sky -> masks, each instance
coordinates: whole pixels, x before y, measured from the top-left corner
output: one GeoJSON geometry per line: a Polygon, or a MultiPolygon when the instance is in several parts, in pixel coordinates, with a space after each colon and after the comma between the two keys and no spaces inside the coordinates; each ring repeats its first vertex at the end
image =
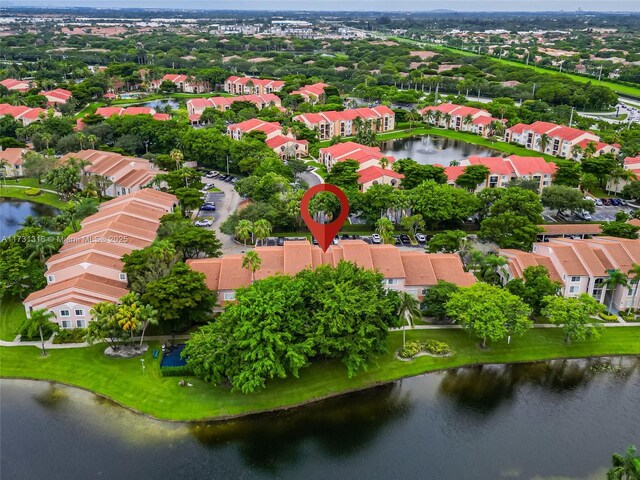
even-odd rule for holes
{"type": "Polygon", "coordinates": [[[451,0],[447,1],[419,0],[350,0],[346,2],[342,0],[278,0],[274,2],[263,0],[235,0],[231,2],[216,0],[193,0],[187,1],[163,0],[7,0],[2,0],[3,5],[22,6],[38,6],[67,7],[71,6],[133,8],[203,9],[214,10],[222,9],[251,10],[307,10],[374,11],[425,11],[437,9],[444,9],[460,11],[574,11],[578,9],[594,11],[640,11],[640,0],[539,0],[533,1],[511,0],[486,0],[480,3],[476,0],[451,0]]]}

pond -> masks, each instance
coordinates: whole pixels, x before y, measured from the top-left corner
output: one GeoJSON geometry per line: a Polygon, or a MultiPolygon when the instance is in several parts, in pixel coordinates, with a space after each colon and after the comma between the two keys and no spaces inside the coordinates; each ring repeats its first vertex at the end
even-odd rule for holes
{"type": "Polygon", "coordinates": [[[425,136],[417,136],[381,142],[381,150],[385,153],[395,156],[396,159],[411,158],[421,164],[439,164],[446,167],[454,160],[459,161],[475,155],[480,156],[506,156],[505,153],[455,139],[439,136],[427,135],[425,136]]]}
{"type": "Polygon", "coordinates": [[[155,109],[160,112],[161,110],[163,111],[168,105],[174,110],[178,109],[180,106],[179,100],[167,99],[159,99],[155,100],[146,102],[136,105],[141,106],[150,107],[155,109]]]}
{"type": "Polygon", "coordinates": [[[39,217],[42,216],[56,216],[60,212],[55,208],[47,205],[21,200],[11,200],[4,198],[0,198],[0,239],[4,237],[12,235],[21,228],[21,224],[27,216],[39,217]]]}
{"type": "Polygon", "coordinates": [[[629,444],[640,441],[640,357],[606,359],[570,360],[499,366],[495,365],[459,369],[416,377],[292,410],[219,423],[184,424],[154,421],[130,412],[84,391],[42,382],[2,380],[0,448],[2,452],[1,478],[106,478],[129,479],[155,478],[222,479],[329,478],[406,479],[413,478],[471,480],[511,478],[524,479],[603,479],[612,452],[623,452],[629,444]]]}

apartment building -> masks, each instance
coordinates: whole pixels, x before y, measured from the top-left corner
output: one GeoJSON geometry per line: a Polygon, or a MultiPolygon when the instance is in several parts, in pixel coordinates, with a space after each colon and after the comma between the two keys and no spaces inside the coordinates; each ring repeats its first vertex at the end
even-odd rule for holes
{"type": "MultiPolygon", "coordinates": [[[[59,160],[63,163],[71,158],[87,162],[83,169],[83,176],[80,187],[86,186],[90,182],[101,188],[103,196],[117,197],[137,192],[151,184],[158,174],[167,173],[157,168],[151,161],[141,158],[124,156],[117,153],[89,149],[76,152],[68,153],[59,160]]],[[[155,188],[160,188],[164,185],[154,185],[155,188]]]]}
{"type": "Polygon", "coordinates": [[[2,166],[2,172],[5,177],[19,177],[24,175],[23,167],[24,161],[24,155],[29,149],[16,147],[3,149],[0,146],[0,163],[2,166]]]}
{"type": "MultiPolygon", "coordinates": [[[[26,126],[47,116],[47,110],[40,108],[34,108],[23,106],[15,106],[4,103],[0,103],[0,117],[10,116],[19,121],[25,126],[26,126]]],[[[53,116],[60,116],[60,112],[56,112],[53,116]]]]}
{"type": "Polygon", "coordinates": [[[66,104],[72,97],[72,93],[68,90],[60,88],[56,88],[56,89],[48,91],[40,91],[39,94],[46,97],[48,105],[54,106],[59,105],[66,104]]]}
{"type": "Polygon", "coordinates": [[[158,90],[163,82],[166,81],[173,83],[179,92],[188,93],[203,93],[211,90],[210,84],[207,82],[202,82],[196,81],[192,76],[181,74],[165,74],[161,79],[152,80],[149,84],[153,90],[158,90]]]}
{"type": "Polygon", "coordinates": [[[292,158],[296,158],[300,159],[309,155],[308,148],[308,140],[299,140],[287,135],[276,135],[266,140],[266,144],[283,160],[287,160],[292,158]]]}
{"type": "Polygon", "coordinates": [[[592,156],[597,156],[607,153],[619,154],[620,146],[616,144],[611,145],[600,142],[600,137],[593,133],[566,126],[548,122],[537,121],[529,125],[520,123],[505,130],[505,141],[517,143],[529,149],[568,159],[581,160],[584,156],[584,150],[591,144],[596,148],[592,156]]]}
{"type": "Polygon", "coordinates": [[[612,289],[607,287],[605,282],[611,271],[618,270],[627,274],[634,264],[640,264],[640,240],[599,236],[594,238],[577,240],[566,238],[554,238],[542,243],[534,243],[532,253],[508,249],[503,249],[498,252],[509,260],[502,279],[506,282],[513,278],[521,278],[523,270],[528,266],[543,265],[549,270],[551,278],[562,283],[561,294],[566,297],[575,297],[586,292],[599,302],[608,305],[611,300],[614,309],[638,308],[640,304],[640,296],[636,294],[637,283],[627,286],[619,285],[612,289]]]}
{"type": "Polygon", "coordinates": [[[249,102],[254,104],[259,110],[263,108],[275,106],[281,108],[281,98],[274,94],[270,93],[268,94],[259,94],[243,95],[232,97],[221,97],[199,98],[190,99],[186,103],[188,113],[190,117],[196,115],[201,115],[206,108],[212,108],[221,111],[225,111],[230,109],[232,104],[236,102],[249,102]]]}
{"type": "Polygon", "coordinates": [[[306,102],[313,104],[319,101],[323,101],[325,96],[324,93],[325,88],[330,85],[323,83],[316,83],[310,85],[304,86],[298,89],[291,92],[290,95],[299,95],[303,97],[306,102]]]}
{"type": "MultiPolygon", "coordinates": [[[[436,284],[439,279],[463,286],[472,285],[476,281],[473,275],[464,271],[460,257],[455,254],[428,254],[418,251],[403,251],[392,245],[370,245],[361,240],[341,240],[338,245],[332,245],[326,252],[306,241],[286,241],[283,247],[256,247],[256,251],[262,260],[261,266],[255,273],[255,279],[259,280],[277,274],[294,275],[306,268],[314,269],[320,265],[330,265],[334,267],[342,260],[350,261],[361,267],[378,271],[384,276],[384,284],[386,288],[401,291],[405,291],[419,298],[423,297],[427,289],[436,284]]],[[[234,300],[236,289],[251,285],[251,272],[242,266],[242,255],[237,254],[215,258],[195,259],[186,261],[192,269],[205,274],[207,286],[212,290],[218,292],[218,302],[222,304],[234,300]]]]}
{"type": "Polygon", "coordinates": [[[122,256],[134,250],[144,248],[154,241],[161,216],[173,211],[178,203],[176,196],[151,189],[143,189],[136,192],[102,203],[97,213],[86,218],[81,223],[81,229],[68,237],[59,252],[48,259],[45,274],[48,285],[41,290],[31,293],[23,302],[28,317],[33,310],[46,309],[56,316],[51,320],[64,329],[86,327],[91,318],[90,309],[99,302],[116,302],[127,293],[127,275],[123,271],[122,256]]]}
{"type": "Polygon", "coordinates": [[[276,136],[282,136],[282,126],[277,122],[268,122],[255,118],[235,124],[232,124],[227,127],[227,135],[236,140],[240,140],[244,134],[254,131],[259,131],[264,132],[268,140],[276,136]]]}
{"type": "Polygon", "coordinates": [[[292,119],[303,123],[309,128],[317,131],[319,140],[327,140],[337,136],[341,137],[357,135],[357,118],[370,124],[374,132],[386,132],[395,129],[395,114],[389,107],[383,106],[378,106],[373,108],[365,108],[349,109],[342,111],[330,111],[297,115],[292,119]]]}
{"type": "Polygon", "coordinates": [[[224,91],[231,94],[240,95],[256,94],[258,95],[269,94],[281,91],[285,84],[284,81],[269,79],[263,79],[248,77],[229,76],[224,84],[224,91]]]}
{"type": "Polygon", "coordinates": [[[169,120],[171,116],[165,113],[157,113],[155,109],[150,107],[120,107],[114,106],[112,107],[101,107],[96,110],[95,114],[99,115],[105,118],[109,118],[112,116],[137,115],[151,115],[154,119],[162,121],[169,120]]]}
{"type": "Polygon", "coordinates": [[[502,121],[492,116],[487,110],[450,103],[443,103],[437,106],[428,106],[420,110],[419,112],[427,123],[445,128],[478,134],[484,137],[490,136],[493,132],[492,123],[498,121],[502,121]]]}
{"type": "Polygon", "coordinates": [[[0,84],[6,88],[10,91],[26,92],[32,88],[31,82],[27,80],[20,80],[11,78],[7,78],[1,81],[0,80],[0,84]]]}
{"type": "Polygon", "coordinates": [[[538,191],[541,192],[545,187],[550,186],[557,168],[554,162],[547,162],[541,157],[527,157],[512,155],[506,158],[498,157],[484,157],[472,156],[459,162],[457,166],[444,167],[448,184],[454,186],[459,176],[463,174],[467,166],[474,165],[483,165],[487,167],[489,172],[485,181],[479,184],[475,191],[479,191],[485,188],[505,188],[512,180],[535,180],[538,184],[538,191]]]}
{"type": "MultiPolygon", "coordinates": [[[[635,180],[636,180],[640,179],[640,155],[635,157],[627,157],[624,159],[623,168],[636,176],[635,180]]],[[[606,186],[606,190],[610,192],[621,193],[625,185],[626,185],[635,179],[632,178],[628,179],[619,178],[614,179],[608,179],[606,186]]]]}

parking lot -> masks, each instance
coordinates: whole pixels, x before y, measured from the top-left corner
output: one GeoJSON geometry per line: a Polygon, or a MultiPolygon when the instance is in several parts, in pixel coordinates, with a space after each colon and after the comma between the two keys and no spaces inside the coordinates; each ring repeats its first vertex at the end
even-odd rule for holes
{"type": "MultiPolygon", "coordinates": [[[[614,221],[617,212],[622,211],[628,213],[634,212],[637,208],[634,206],[629,205],[625,206],[603,206],[595,206],[595,212],[590,214],[592,219],[588,221],[614,221]]],[[[564,219],[556,217],[556,211],[545,209],[542,214],[545,221],[550,222],[567,221],[578,222],[585,221],[584,219],[580,218],[576,215],[571,215],[567,213],[564,214],[564,219]]]]}
{"type": "MultiPolygon", "coordinates": [[[[296,241],[309,241],[308,237],[269,237],[262,241],[258,241],[256,246],[283,246],[285,241],[287,242],[296,241]]],[[[339,245],[341,240],[349,240],[358,239],[370,244],[374,243],[370,235],[363,236],[351,234],[339,234],[333,241],[333,245],[339,245]]],[[[396,245],[399,247],[423,249],[426,245],[426,243],[417,243],[413,244],[407,241],[403,242],[399,236],[396,236],[396,245]]],[[[311,243],[318,245],[312,237],[311,243]]]]}

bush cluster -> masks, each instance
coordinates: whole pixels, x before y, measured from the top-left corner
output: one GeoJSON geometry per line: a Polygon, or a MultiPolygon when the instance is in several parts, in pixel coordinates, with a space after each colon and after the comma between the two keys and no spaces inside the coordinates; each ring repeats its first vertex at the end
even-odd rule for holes
{"type": "Polygon", "coordinates": [[[63,329],[59,330],[57,334],[54,338],[52,342],[54,344],[79,343],[84,343],[87,332],[85,328],[76,328],[74,329],[63,329]]]}
{"type": "Polygon", "coordinates": [[[449,355],[452,351],[449,345],[441,341],[430,339],[432,340],[420,341],[410,341],[406,343],[404,348],[399,353],[400,357],[405,358],[413,358],[421,352],[428,352],[435,355],[449,355]]]}
{"type": "Polygon", "coordinates": [[[24,190],[25,194],[29,196],[37,196],[41,193],[41,189],[37,188],[29,188],[24,190]]]}
{"type": "Polygon", "coordinates": [[[609,322],[616,322],[618,319],[619,318],[615,315],[611,315],[604,313],[600,313],[599,316],[602,320],[609,322]]]}

